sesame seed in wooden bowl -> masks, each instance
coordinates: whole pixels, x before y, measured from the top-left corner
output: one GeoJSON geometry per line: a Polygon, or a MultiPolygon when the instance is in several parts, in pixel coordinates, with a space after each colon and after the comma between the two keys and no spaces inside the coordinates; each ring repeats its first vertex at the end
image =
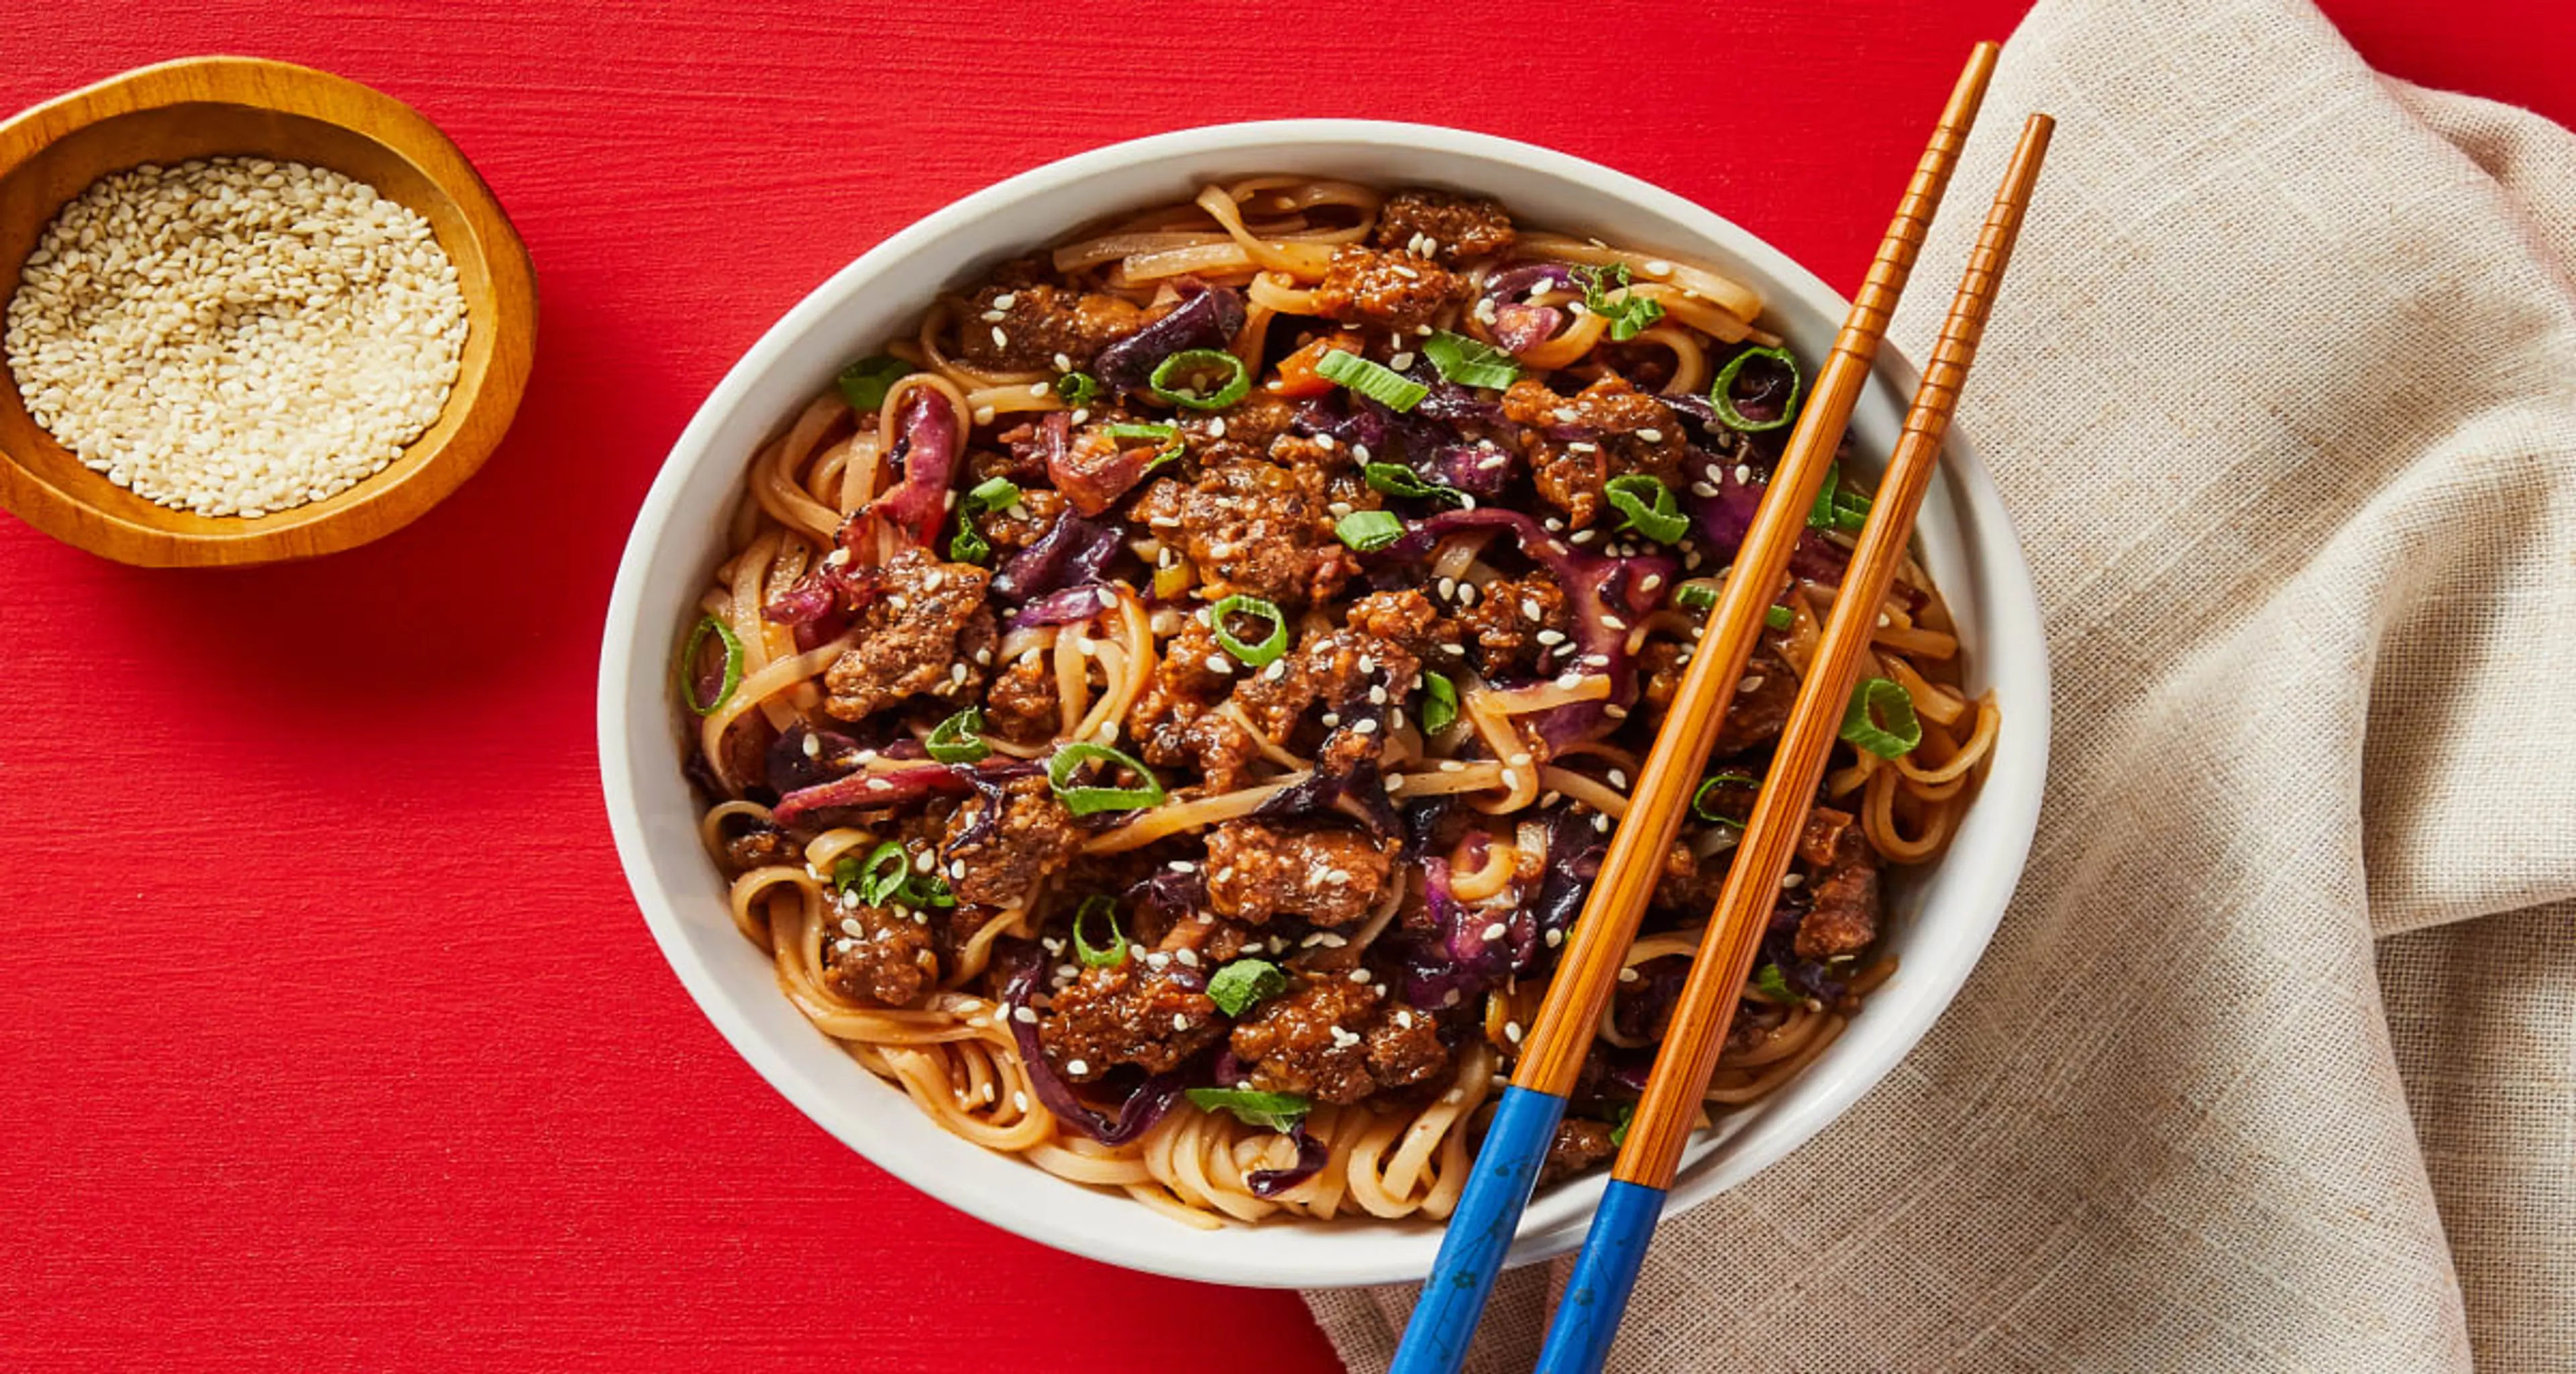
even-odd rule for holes
{"type": "Polygon", "coordinates": [[[34,107],[0,125],[0,505],[56,538],[117,561],[157,566],[254,564],[338,552],[399,529],[461,484],[492,453],[515,413],[531,365],[537,309],[533,268],[506,215],[459,150],[421,115],[395,99],[328,73],[262,59],[202,56],[138,69],[34,107]]]}

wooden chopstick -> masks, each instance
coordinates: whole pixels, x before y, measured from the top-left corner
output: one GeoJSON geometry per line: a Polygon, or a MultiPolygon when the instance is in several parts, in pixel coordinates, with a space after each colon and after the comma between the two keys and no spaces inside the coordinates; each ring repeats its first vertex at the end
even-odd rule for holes
{"type": "Polygon", "coordinates": [[[1701,1108],[1702,1100],[1846,709],[1882,604],[1899,566],[2050,142],[2053,120],[2034,113],[2027,122],[1929,360],[1806,676],[1745,829],[1612,1175],[1538,1363],[1542,1374],[1588,1374],[1601,1368],[1653,1226],[1701,1108]]]}
{"type": "Polygon", "coordinates": [[[1998,46],[1982,42],[1973,50],[1834,344],[1816,374],[1810,393],[1649,755],[1528,1034],[1509,1089],[1502,1095],[1395,1359],[1390,1374],[1453,1374],[1459,1367],[1612,992],[1629,945],[1816,496],[1994,71],[1998,46]]]}

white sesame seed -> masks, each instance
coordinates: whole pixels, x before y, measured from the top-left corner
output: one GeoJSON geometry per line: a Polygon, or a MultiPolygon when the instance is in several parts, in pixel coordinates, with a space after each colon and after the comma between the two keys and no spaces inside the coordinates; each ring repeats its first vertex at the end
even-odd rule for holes
{"type": "Polygon", "coordinates": [[[1561,929],[1551,928],[1545,932],[1544,941],[1548,947],[1553,948],[1560,946],[1563,942],[1564,933],[1561,929]]]}
{"type": "Polygon", "coordinates": [[[1028,389],[1030,396],[1038,398],[1044,398],[1052,393],[1052,388],[1048,383],[1032,383],[1028,389]]]}
{"type": "Polygon", "coordinates": [[[1362,718],[1350,727],[1355,734],[1365,735],[1373,733],[1378,729],[1378,722],[1373,718],[1362,718]]]}
{"type": "Polygon", "coordinates": [[[1068,355],[1062,352],[1057,352],[1052,360],[1057,370],[1063,373],[1070,373],[1073,369],[1072,362],[1068,355]]]}
{"type": "Polygon", "coordinates": [[[1749,485],[1753,475],[1750,466],[1745,464],[1739,464],[1732,473],[1733,479],[1737,485],[1749,485]]]}
{"type": "Polygon", "coordinates": [[[1016,303],[1016,293],[1003,293],[995,296],[991,302],[993,308],[1007,310],[1016,303]]]}
{"type": "Polygon", "coordinates": [[[1175,1031],[1185,1031],[1189,1029],[1189,1019],[1186,1014],[1175,1012],[1172,1018],[1172,1026],[1175,1031]]]}
{"type": "Polygon", "coordinates": [[[1549,646],[1559,645],[1566,642],[1567,636],[1562,632],[1552,629],[1541,629],[1533,637],[1539,644],[1549,646]]]}
{"type": "Polygon", "coordinates": [[[1634,967],[1623,967],[1619,973],[1618,980],[1622,983],[1633,983],[1640,980],[1640,976],[1634,967]]]}
{"type": "Polygon", "coordinates": [[[1209,672],[1222,675],[1231,675],[1234,670],[1230,659],[1222,653],[1212,653],[1206,656],[1205,665],[1209,672]]]}
{"type": "Polygon", "coordinates": [[[1660,443],[1663,437],[1662,432],[1655,428],[1641,428],[1635,432],[1638,438],[1649,444],[1660,443]]]}
{"type": "Polygon", "coordinates": [[[1015,1109],[1024,1114],[1028,1111],[1028,1099],[1025,1091],[1015,1090],[1013,1096],[1013,1101],[1015,1109]]]}
{"type": "Polygon", "coordinates": [[[1649,259],[1642,264],[1642,270],[1648,276],[1662,277],[1670,275],[1674,269],[1670,262],[1659,259],[1649,259]]]}
{"type": "Polygon", "coordinates": [[[1506,923],[1496,922],[1488,925],[1483,931],[1481,937],[1483,941],[1490,943],[1502,940],[1509,933],[1506,923]]]}
{"type": "Polygon", "coordinates": [[[1370,973],[1364,968],[1355,968],[1350,971],[1349,980],[1356,983],[1365,983],[1370,981],[1370,973]]]}
{"type": "Polygon", "coordinates": [[[336,495],[388,466],[437,419],[458,376],[469,325],[457,271],[424,218],[363,182],[307,164],[215,156],[168,168],[150,164],[100,178],[58,211],[27,258],[5,316],[6,361],[30,415],[88,467],[147,500],[209,516],[256,518],[336,495]]]}
{"type": "Polygon", "coordinates": [[[809,733],[802,738],[801,751],[809,759],[818,758],[822,751],[822,744],[820,736],[809,733]]]}
{"type": "Polygon", "coordinates": [[[1452,773],[1463,771],[1465,764],[1457,759],[1444,759],[1438,762],[1438,771],[1452,773]]]}
{"type": "Polygon", "coordinates": [[[1187,947],[1173,951],[1173,958],[1185,967],[1197,967],[1200,961],[1197,952],[1187,947]]]}
{"type": "Polygon", "coordinates": [[[1031,1007],[1024,1005],[1014,1008],[1013,1015],[1014,1019],[1023,1024],[1036,1024],[1039,1019],[1038,1013],[1031,1007]]]}
{"type": "Polygon", "coordinates": [[[1517,790],[1521,781],[1519,774],[1510,768],[1503,768],[1500,773],[1500,780],[1507,789],[1517,790]]]}
{"type": "Polygon", "coordinates": [[[1078,1077],[1088,1074],[1088,1066],[1086,1061],[1079,1059],[1067,1061],[1065,1068],[1067,1074],[1078,1077]]]}
{"type": "Polygon", "coordinates": [[[1410,367],[1414,361],[1414,354],[1408,351],[1392,354],[1388,361],[1388,366],[1393,370],[1400,372],[1410,367]]]}
{"type": "Polygon", "coordinates": [[[1521,1043],[1524,1033],[1520,1024],[1515,1021],[1505,1023],[1504,1032],[1507,1040],[1514,1045],[1521,1043]]]}
{"type": "Polygon", "coordinates": [[[1781,885],[1783,889],[1794,889],[1802,885],[1804,881],[1803,876],[1795,873],[1789,873],[1782,878],[1781,885]]]}

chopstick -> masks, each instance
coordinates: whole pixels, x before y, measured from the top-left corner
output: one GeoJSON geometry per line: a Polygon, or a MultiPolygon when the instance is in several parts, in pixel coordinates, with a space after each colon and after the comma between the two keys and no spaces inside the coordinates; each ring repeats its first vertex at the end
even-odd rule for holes
{"type": "Polygon", "coordinates": [[[1558,1126],[1650,894],[1799,536],[1993,73],[1999,48],[1983,42],[1973,50],[1834,344],[1816,374],[1810,394],[1648,757],[1529,1033],[1512,1079],[1497,1106],[1391,1368],[1391,1374],[1456,1374],[1558,1126]]]}
{"type": "Polygon", "coordinates": [[[1842,721],[1884,599],[1900,564],[2015,241],[2053,131],[2050,116],[2033,113],[2026,124],[1929,360],[1825,627],[1745,829],[1607,1187],[1540,1355],[1541,1374],[1590,1374],[1601,1369],[1665,1196],[1694,1125],[1781,883],[1842,721]]]}

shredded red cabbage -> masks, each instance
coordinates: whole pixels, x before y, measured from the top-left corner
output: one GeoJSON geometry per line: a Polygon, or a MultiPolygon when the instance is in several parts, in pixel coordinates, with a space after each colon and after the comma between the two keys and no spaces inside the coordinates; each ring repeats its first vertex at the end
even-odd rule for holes
{"type": "Polygon", "coordinates": [[[1178,1071],[1150,1076],[1129,1095],[1114,1121],[1084,1104],[1046,1058],[1036,1024],[1016,1016],[1017,1009],[1028,1006],[1045,967],[1044,961],[1029,955],[1005,985],[1003,1000],[1012,1012],[1007,1021],[1034,1091],[1047,1109],[1061,1121],[1102,1144],[1116,1146],[1134,1139],[1157,1123],[1182,1096],[1186,1083],[1178,1071]]]}
{"type": "MultiPolygon", "coordinates": [[[[835,810],[871,810],[910,805],[932,794],[953,794],[983,788],[1002,779],[1036,771],[1036,765],[1020,760],[995,756],[971,765],[926,764],[871,773],[857,772],[783,794],[773,812],[773,823],[793,828],[815,814],[835,810]]],[[[997,809],[989,804],[984,810],[988,819],[997,809]]]]}
{"type": "Polygon", "coordinates": [[[1128,392],[1146,392],[1153,369],[1170,355],[1192,349],[1227,349],[1247,318],[1241,295],[1230,287],[1212,287],[1193,277],[1180,277],[1172,283],[1182,297],[1179,304],[1132,335],[1103,347],[1093,361],[1093,372],[1105,387],[1128,392]]]}
{"type": "Polygon", "coordinates": [[[1307,1133],[1301,1121],[1293,1134],[1297,1144],[1297,1161],[1293,1168],[1251,1171],[1245,1175],[1246,1184],[1255,1197],[1272,1198],[1293,1188],[1315,1175],[1329,1159],[1330,1151],[1326,1143],[1307,1133]]]}
{"type": "Polygon", "coordinates": [[[989,593],[1007,602],[1023,602],[1067,586],[1096,582],[1123,546],[1118,525],[1071,514],[1062,515],[1044,536],[1014,556],[990,581],[989,593]]]}
{"type": "Polygon", "coordinates": [[[955,409],[943,391],[929,386],[916,386],[907,393],[898,420],[898,435],[892,456],[893,465],[903,474],[900,483],[871,502],[868,511],[907,533],[917,545],[931,546],[945,517],[958,453],[955,409]]]}
{"type": "MultiPolygon", "coordinates": [[[[1386,795],[1379,766],[1373,760],[1363,759],[1339,775],[1320,768],[1307,779],[1265,799],[1251,814],[1264,820],[1300,817],[1337,808],[1360,819],[1373,836],[1381,838],[1398,833],[1402,825],[1386,795]]],[[[1330,736],[1317,753],[1326,757],[1334,753],[1330,736]]],[[[1352,723],[1348,716],[1335,733],[1349,729],[1352,723]]]]}
{"type": "Polygon", "coordinates": [[[1049,593],[1030,602],[1014,613],[1004,626],[1006,631],[1035,626],[1061,625],[1086,621],[1117,606],[1116,594],[1103,584],[1087,582],[1081,585],[1049,593]]]}
{"type": "MultiPolygon", "coordinates": [[[[1707,552],[1721,563],[1736,557],[1768,487],[1762,484],[1738,480],[1738,471],[1752,475],[1747,464],[1732,464],[1693,445],[1686,457],[1685,472],[1692,478],[1685,502],[1707,552]],[[1714,489],[1716,495],[1703,495],[1703,489],[1714,489]]],[[[1809,529],[1802,531],[1792,551],[1789,570],[1802,578],[1839,583],[1848,566],[1848,553],[1809,529]]]]}
{"type": "Polygon", "coordinates": [[[1061,411],[1050,414],[1041,426],[1038,448],[1044,459],[1050,480],[1076,513],[1098,517],[1129,491],[1161,460],[1167,443],[1130,438],[1119,439],[1104,435],[1078,445],[1069,441],[1069,416],[1061,411]]]}

